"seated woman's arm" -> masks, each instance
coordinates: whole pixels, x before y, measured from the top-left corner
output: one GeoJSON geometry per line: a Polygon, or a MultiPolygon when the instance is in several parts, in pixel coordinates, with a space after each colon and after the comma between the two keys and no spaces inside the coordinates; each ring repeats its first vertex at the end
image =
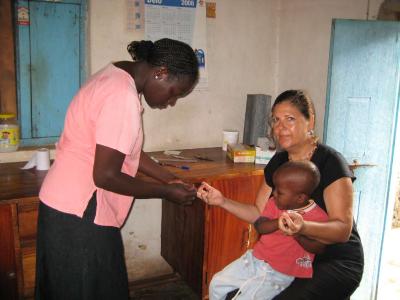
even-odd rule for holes
{"type": "Polygon", "coordinates": [[[335,181],[325,188],[324,193],[324,199],[328,216],[328,222],[320,222],[304,221],[298,214],[294,215],[290,215],[292,221],[289,220],[287,228],[280,228],[285,232],[292,235],[297,234],[301,234],[321,242],[325,244],[342,243],[347,242],[350,236],[352,228],[353,218],[352,208],[353,204],[353,191],[351,179],[346,176],[335,181]]]}
{"type": "Polygon", "coordinates": [[[255,205],[251,204],[247,204],[232,200],[227,198],[223,196],[221,192],[204,182],[199,188],[197,194],[198,197],[210,205],[214,205],[219,206],[239,218],[249,223],[253,223],[259,218],[270,195],[272,190],[265,182],[259,188],[257,196],[255,205]]]}
{"type": "MultiPolygon", "coordinates": [[[[254,226],[259,234],[269,234],[274,232],[279,229],[279,219],[270,219],[266,217],[262,216],[255,221],[254,226]]],[[[301,247],[303,247],[306,251],[317,254],[322,253],[325,247],[325,245],[317,240],[311,239],[303,235],[295,235],[293,238],[299,243],[301,247]]]]}
{"type": "Polygon", "coordinates": [[[294,236],[295,240],[307,251],[313,253],[318,254],[322,253],[325,247],[326,246],[322,243],[316,240],[311,239],[303,235],[297,235],[299,236],[294,236]]]}
{"type": "Polygon", "coordinates": [[[271,193],[272,189],[264,181],[260,187],[258,191],[255,205],[242,203],[229,199],[225,198],[225,200],[221,207],[233,214],[239,218],[249,223],[254,223],[260,216],[271,193]]]}

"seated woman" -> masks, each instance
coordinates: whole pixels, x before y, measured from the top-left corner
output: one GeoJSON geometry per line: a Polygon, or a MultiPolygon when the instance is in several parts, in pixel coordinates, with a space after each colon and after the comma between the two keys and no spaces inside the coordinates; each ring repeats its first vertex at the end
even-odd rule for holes
{"type": "MultiPolygon", "coordinates": [[[[314,272],[312,278],[297,278],[273,300],[339,300],[348,299],[358,286],[361,280],[363,271],[363,252],[361,242],[353,218],[353,190],[352,183],[355,179],[343,156],[334,149],[326,145],[319,143],[314,133],[315,117],[314,107],[310,98],[301,90],[288,90],[279,95],[276,99],[272,107],[271,133],[275,141],[281,150],[274,155],[264,170],[265,181],[259,189],[255,205],[248,205],[224,198],[219,201],[208,203],[221,207],[245,221],[253,224],[260,216],[275,187],[272,179],[275,172],[281,165],[288,161],[310,160],[317,166],[321,175],[321,181],[310,197],[328,214],[328,222],[317,222],[303,219],[300,214],[289,214],[286,225],[279,228],[290,235],[300,235],[310,239],[318,241],[326,245],[324,252],[316,255],[313,265],[314,272]]],[[[236,290],[229,294],[236,294],[236,290]]]]}
{"type": "MultiPolygon", "coordinates": [[[[229,292],[237,290],[234,299],[240,300],[255,299],[270,300],[284,289],[289,286],[295,277],[312,278],[312,262],[316,253],[322,253],[325,244],[307,238],[301,235],[293,236],[288,235],[279,229],[279,223],[291,222],[289,214],[300,213],[305,220],[317,221],[322,222],[327,220],[327,214],[309,197],[320,182],[320,174],[318,169],[311,161],[305,160],[303,161],[289,161],[279,167],[275,172],[273,177],[274,189],[273,196],[269,198],[261,217],[254,224],[258,233],[262,235],[254,247],[254,251],[250,250],[213,276],[209,288],[209,300],[224,300],[229,292]]],[[[207,202],[213,203],[224,200],[221,192],[204,182],[198,190],[198,197],[207,202]]]]}

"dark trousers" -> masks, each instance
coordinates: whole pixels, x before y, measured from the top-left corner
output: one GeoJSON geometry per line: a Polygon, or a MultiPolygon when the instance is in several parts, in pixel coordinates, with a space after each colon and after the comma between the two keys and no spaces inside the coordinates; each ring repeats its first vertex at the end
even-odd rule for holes
{"type": "Polygon", "coordinates": [[[96,211],[96,198],[94,193],[82,218],[58,211],[40,202],[39,208],[37,242],[35,299],[40,300],[72,300],[129,299],[127,271],[125,263],[123,243],[119,227],[100,226],[93,223],[96,211]]]}

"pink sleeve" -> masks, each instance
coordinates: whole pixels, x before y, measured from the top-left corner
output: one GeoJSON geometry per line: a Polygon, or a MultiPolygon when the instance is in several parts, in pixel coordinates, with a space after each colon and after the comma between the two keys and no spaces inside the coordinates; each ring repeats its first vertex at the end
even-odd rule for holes
{"type": "Polygon", "coordinates": [[[131,153],[139,134],[142,123],[141,116],[141,106],[137,94],[128,89],[120,89],[112,91],[108,95],[108,99],[104,102],[96,120],[96,143],[111,148],[115,149],[127,155],[131,153]]]}

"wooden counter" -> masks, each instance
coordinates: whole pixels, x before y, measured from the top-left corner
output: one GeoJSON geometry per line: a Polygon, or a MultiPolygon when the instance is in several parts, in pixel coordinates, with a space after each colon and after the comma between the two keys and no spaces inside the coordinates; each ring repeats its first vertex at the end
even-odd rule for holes
{"type": "MultiPolygon", "coordinates": [[[[179,206],[163,200],[161,248],[162,255],[166,260],[188,283],[203,298],[207,297],[208,284],[213,274],[242,253],[252,245],[255,236],[251,226],[241,221],[217,207],[209,207],[199,200],[188,206],[179,206]]],[[[18,299],[29,298],[33,297],[36,245],[36,226],[39,189],[46,174],[46,171],[24,170],[19,169],[26,163],[8,163],[0,165],[0,291],[0,299],[18,299]]],[[[201,149],[182,150],[181,156],[192,157],[198,155],[212,159],[214,161],[200,161],[193,163],[173,163],[177,165],[189,165],[191,170],[183,170],[171,167],[167,168],[188,182],[197,183],[207,181],[221,190],[229,197],[242,202],[253,203],[257,190],[263,179],[263,165],[245,164],[234,164],[226,157],[226,153],[219,148],[205,148],[201,149]]],[[[158,157],[163,155],[159,152],[148,153],[158,157]]],[[[145,176],[139,174],[138,177],[148,180],[145,176]]]]}

